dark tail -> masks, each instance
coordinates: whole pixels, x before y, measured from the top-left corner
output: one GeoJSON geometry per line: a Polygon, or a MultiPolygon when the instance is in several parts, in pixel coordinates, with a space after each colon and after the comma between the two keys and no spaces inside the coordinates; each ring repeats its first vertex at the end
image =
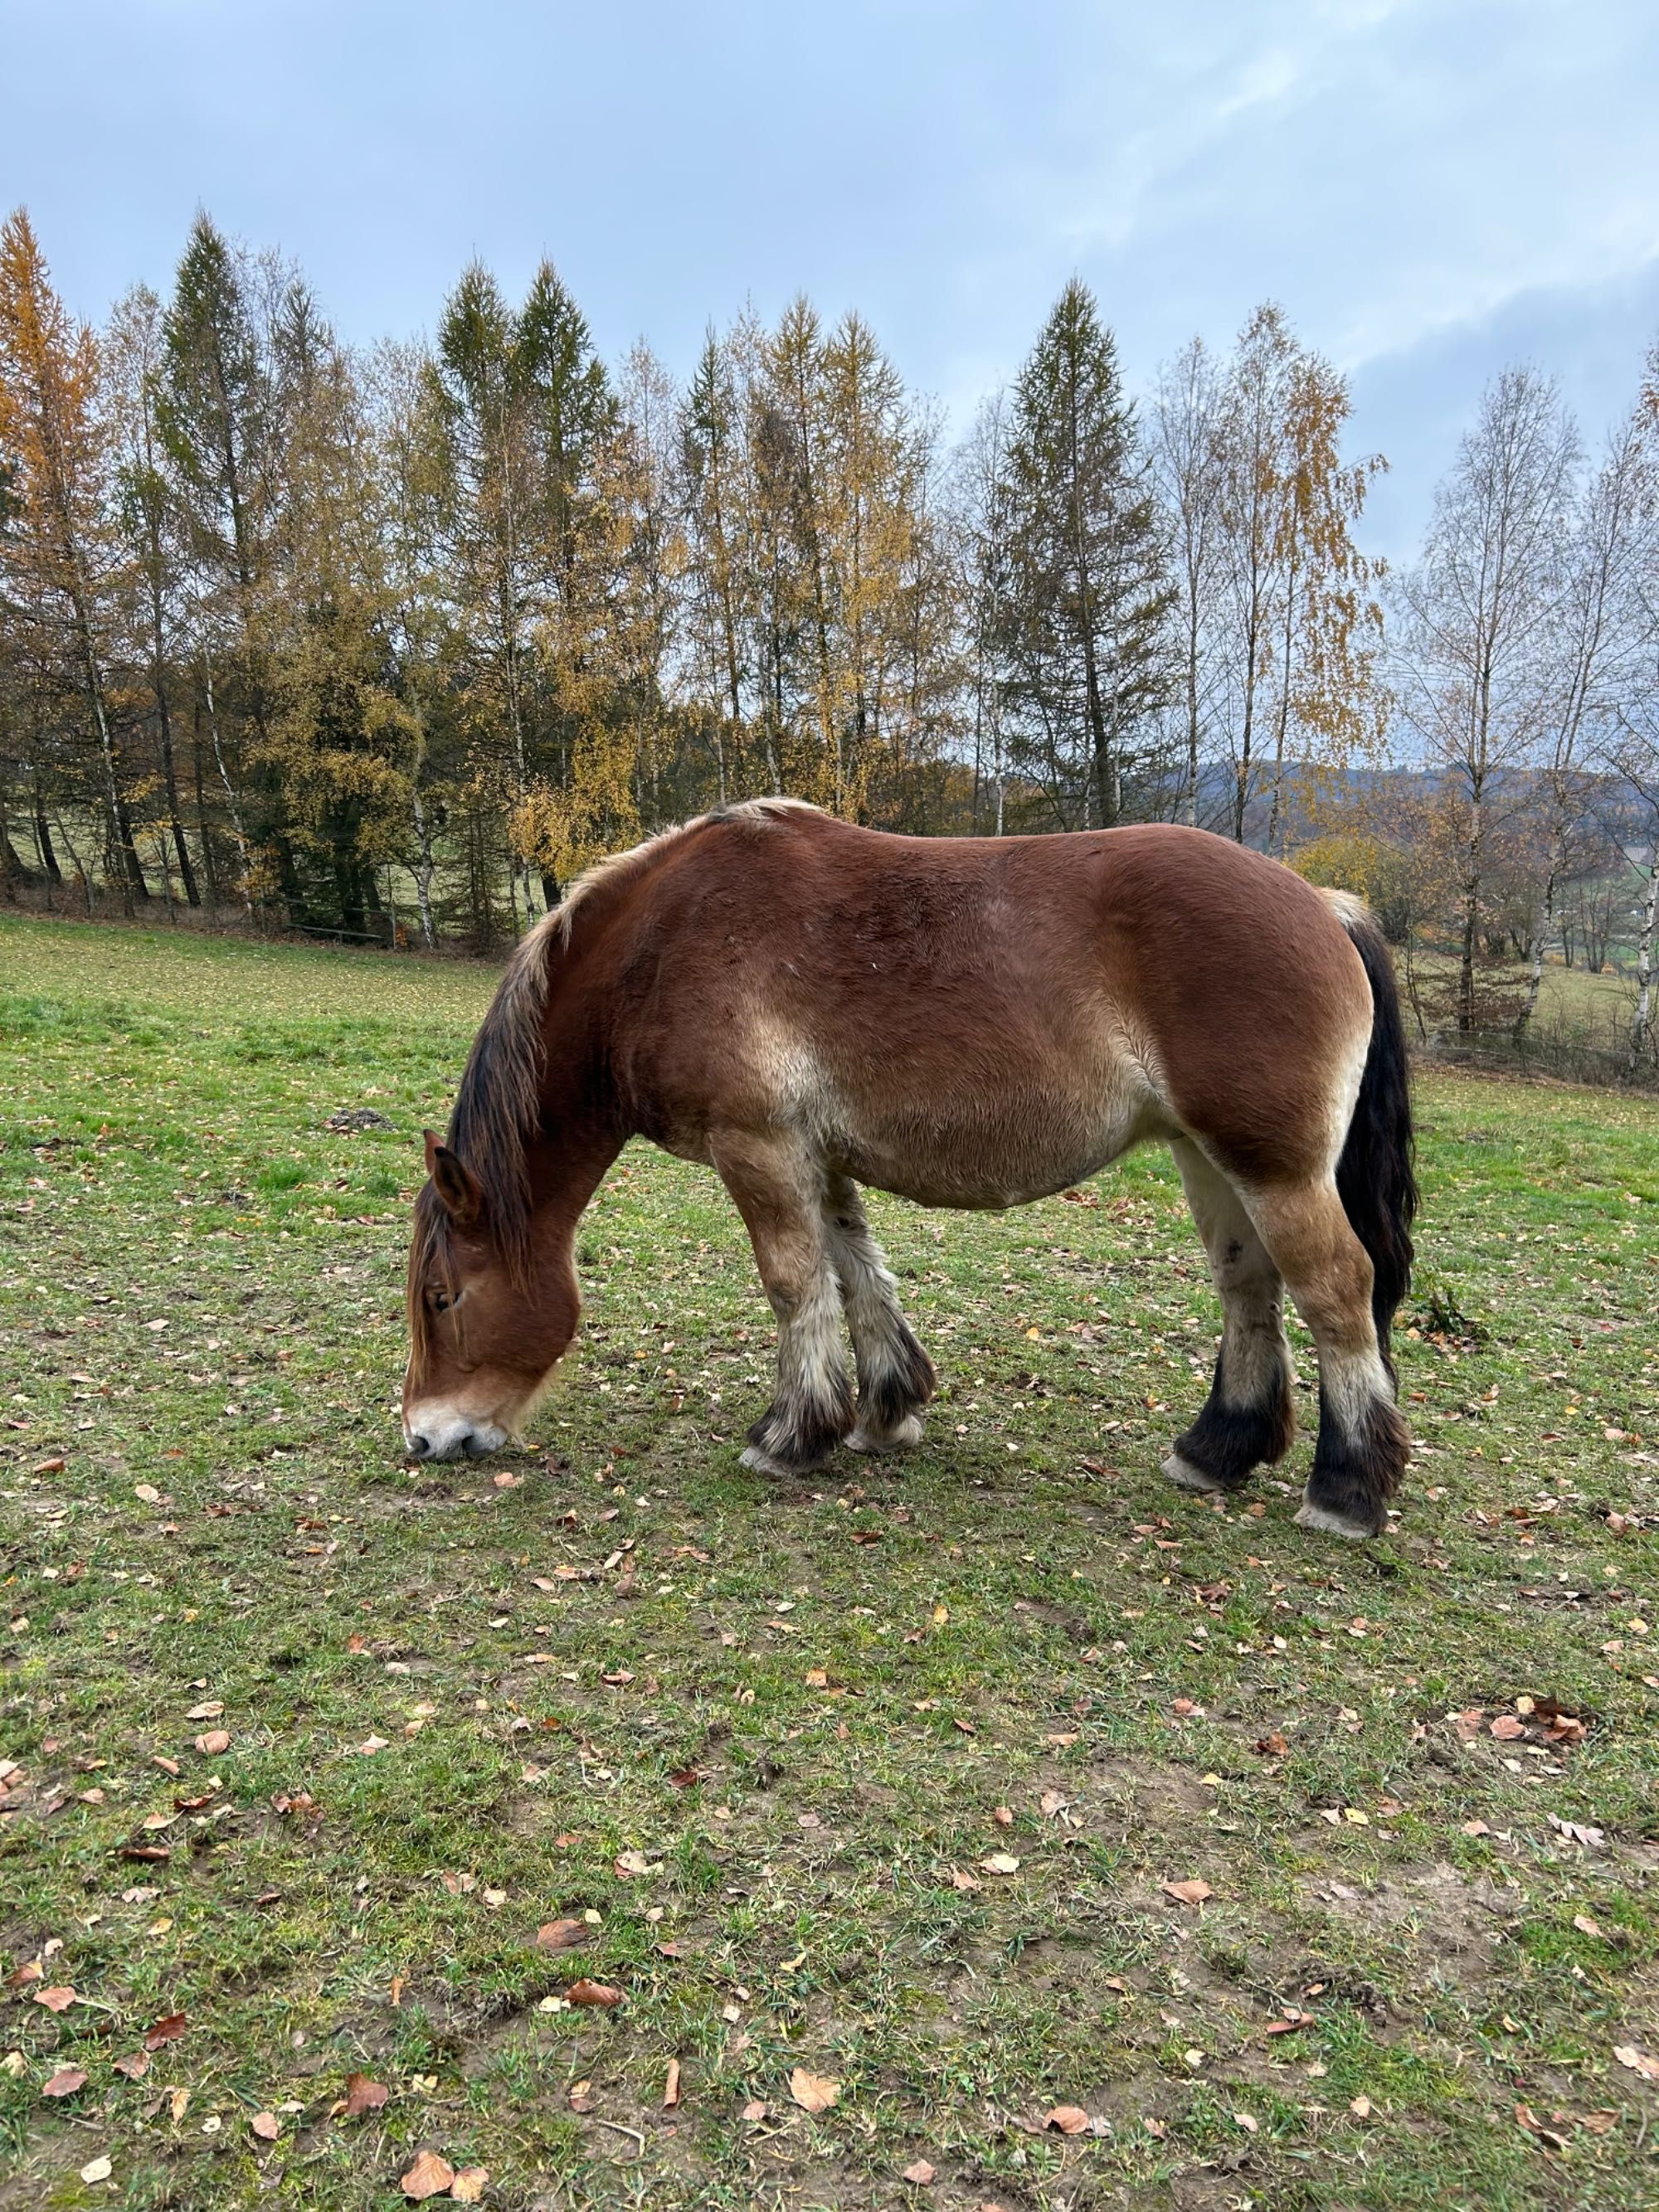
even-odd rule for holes
{"type": "Polygon", "coordinates": [[[1360,908],[1344,907],[1341,916],[1363,963],[1371,988],[1374,1012],[1371,1036],[1358,1097],[1337,1170],[1337,1187],[1350,1224],[1370,1257],[1374,1270],[1373,1308],[1379,1346],[1392,1371],[1389,1343],[1393,1316],[1409,1288],[1413,1256],[1412,1227],[1418,1204],[1407,1042],[1391,956],[1375,921],[1360,908]]]}

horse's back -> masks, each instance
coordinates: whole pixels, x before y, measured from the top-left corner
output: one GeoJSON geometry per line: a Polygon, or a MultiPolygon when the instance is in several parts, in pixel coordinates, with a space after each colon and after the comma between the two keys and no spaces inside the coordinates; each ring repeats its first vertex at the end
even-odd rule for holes
{"type": "Polygon", "coordinates": [[[1318,892],[1275,862],[1207,833],[1168,825],[1000,840],[896,837],[795,808],[733,811],[671,841],[640,878],[616,949],[611,996],[617,1050],[647,1128],[687,1150],[710,1114],[801,1119],[862,1178],[946,1204],[1004,1204],[1085,1174],[1139,1136],[1187,1128],[1244,1171],[1271,1176],[1280,1159],[1327,1145],[1331,1091],[1369,1021],[1369,987],[1346,933],[1318,892]]]}

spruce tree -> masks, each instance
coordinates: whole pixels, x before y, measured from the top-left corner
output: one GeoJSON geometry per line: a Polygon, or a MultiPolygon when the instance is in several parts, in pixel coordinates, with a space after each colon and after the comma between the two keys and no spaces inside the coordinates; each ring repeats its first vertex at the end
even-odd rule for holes
{"type": "Polygon", "coordinates": [[[1170,592],[1156,508],[1132,404],[1125,398],[1115,343],[1087,287],[1073,279],[1062,293],[1015,386],[1006,465],[1010,561],[1000,642],[1012,750],[1044,786],[1063,826],[1111,826],[1125,813],[1125,781],[1152,730],[1170,677],[1170,592]]]}

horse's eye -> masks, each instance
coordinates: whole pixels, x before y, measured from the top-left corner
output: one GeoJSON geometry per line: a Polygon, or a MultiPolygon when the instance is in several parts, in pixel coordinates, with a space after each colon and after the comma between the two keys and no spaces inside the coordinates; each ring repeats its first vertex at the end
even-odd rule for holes
{"type": "Polygon", "coordinates": [[[441,1290],[434,1290],[428,1292],[428,1302],[433,1311],[441,1313],[448,1310],[453,1302],[447,1291],[441,1290]]]}

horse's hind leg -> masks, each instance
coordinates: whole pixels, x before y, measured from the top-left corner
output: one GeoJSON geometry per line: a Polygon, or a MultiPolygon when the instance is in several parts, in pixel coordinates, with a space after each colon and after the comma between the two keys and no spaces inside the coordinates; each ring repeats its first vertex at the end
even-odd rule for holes
{"type": "Polygon", "coordinates": [[[801,1472],[819,1463],[854,1425],[854,1406],[841,1335],[841,1296],[823,1209],[823,1172],[806,1146],[790,1135],[724,1133],[713,1146],[714,1160],[748,1228],[764,1288],[779,1325],[776,1395],[750,1430],[743,1462],[766,1473],[801,1472]]]}
{"type": "Polygon", "coordinates": [[[845,1441],[854,1449],[887,1452],[916,1443],[922,1435],[920,1411],[933,1394],[935,1377],[931,1362],[906,1322],[898,1304],[894,1279],[872,1234],[858,1189],[849,1178],[830,1176],[824,1189],[824,1220],[854,1347],[859,1382],[858,1423],[845,1441]]]}
{"type": "Polygon", "coordinates": [[[1181,1487],[1197,1492],[1227,1492],[1241,1487],[1258,1464],[1276,1462],[1289,1448],[1295,1432],[1290,1349],[1284,1331],[1282,1279],[1236,1189],[1194,1142],[1185,1138],[1174,1140],[1172,1149],[1206,1254],[1224,1316],[1223,1340],[1208,1399],[1197,1419],[1176,1443],[1163,1468],[1166,1475],[1181,1487]]]}
{"type": "Polygon", "coordinates": [[[1319,1362],[1321,1418],[1315,1461],[1297,1518],[1304,1526],[1359,1540],[1382,1533],[1388,1522],[1388,1500],[1397,1489],[1409,1456],[1409,1436],[1396,1405],[1394,1376],[1378,1341],[1372,1304],[1373,1269],[1370,1257],[1351,1225],[1334,1182],[1253,1194],[1251,1212],[1315,1340],[1319,1362]]]}

